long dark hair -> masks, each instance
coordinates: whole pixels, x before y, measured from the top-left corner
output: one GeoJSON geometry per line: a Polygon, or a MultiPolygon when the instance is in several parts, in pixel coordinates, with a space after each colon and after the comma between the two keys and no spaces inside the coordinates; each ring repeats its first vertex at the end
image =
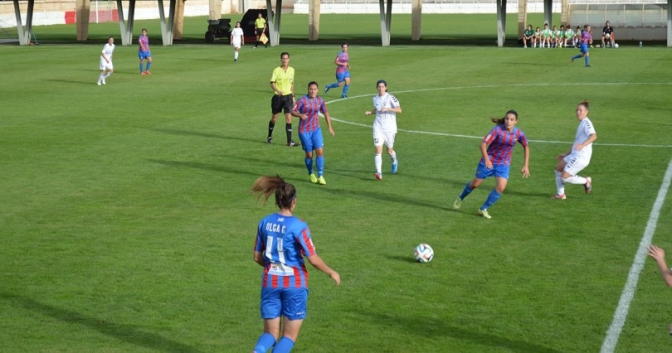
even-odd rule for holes
{"type": "Polygon", "coordinates": [[[513,114],[515,117],[517,121],[518,119],[518,113],[514,110],[513,109],[506,112],[503,117],[499,118],[491,118],[491,120],[492,122],[497,124],[498,125],[504,125],[506,116],[510,114],[513,114]]]}
{"type": "Polygon", "coordinates": [[[291,209],[292,202],[296,196],[296,188],[291,184],[286,182],[278,175],[274,176],[261,176],[252,184],[251,192],[258,194],[257,200],[262,198],[264,199],[263,203],[265,204],[273,193],[275,194],[275,204],[281,209],[291,209]]]}

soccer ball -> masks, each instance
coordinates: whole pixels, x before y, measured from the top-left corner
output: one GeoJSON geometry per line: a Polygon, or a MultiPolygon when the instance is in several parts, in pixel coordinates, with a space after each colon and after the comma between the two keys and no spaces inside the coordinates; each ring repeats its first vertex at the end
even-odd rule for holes
{"type": "Polygon", "coordinates": [[[618,48],[620,46],[616,43],[614,43],[614,48],[618,48]]]}
{"type": "Polygon", "coordinates": [[[418,245],[415,249],[414,256],[417,261],[423,263],[427,263],[431,261],[434,255],[434,254],[433,250],[430,245],[423,243],[418,245]]]}
{"type": "Polygon", "coordinates": [[[611,34],[607,33],[605,34],[605,38],[609,39],[611,36],[611,34]]]}

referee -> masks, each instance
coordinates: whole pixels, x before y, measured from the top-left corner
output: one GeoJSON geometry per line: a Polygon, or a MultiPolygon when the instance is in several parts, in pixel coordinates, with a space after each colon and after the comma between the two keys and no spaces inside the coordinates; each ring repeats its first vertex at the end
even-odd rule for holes
{"type": "Polygon", "coordinates": [[[279,113],[284,110],[286,125],[287,146],[295,147],[300,145],[292,140],[292,113],[294,102],[294,69],[289,66],[290,56],[288,52],[281,52],[281,65],[273,70],[272,76],[270,82],[271,87],[275,94],[271,99],[272,117],[269,123],[268,132],[267,143],[272,143],[272,135],[279,113]]]}

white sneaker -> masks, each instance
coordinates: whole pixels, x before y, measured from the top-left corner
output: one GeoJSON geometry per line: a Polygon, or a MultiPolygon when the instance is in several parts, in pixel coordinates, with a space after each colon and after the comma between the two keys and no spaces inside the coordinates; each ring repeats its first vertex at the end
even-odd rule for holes
{"type": "Polygon", "coordinates": [[[101,85],[101,81],[99,79],[97,82],[97,85],[101,86],[99,85],[101,85]]]}
{"type": "Polygon", "coordinates": [[[105,79],[103,79],[102,82],[103,85],[107,84],[106,83],[105,79]]]}

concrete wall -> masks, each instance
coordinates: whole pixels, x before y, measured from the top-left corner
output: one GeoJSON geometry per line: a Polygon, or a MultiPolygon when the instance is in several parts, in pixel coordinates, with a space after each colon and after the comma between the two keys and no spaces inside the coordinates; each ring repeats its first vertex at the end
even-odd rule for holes
{"type": "MultiPolygon", "coordinates": [[[[495,1],[487,2],[466,1],[462,2],[422,3],[422,14],[496,14],[497,12],[495,1]]],[[[320,3],[320,9],[322,14],[379,14],[380,10],[380,4],[376,1],[369,2],[360,2],[320,3]]],[[[411,14],[411,3],[397,3],[395,2],[393,6],[393,13],[411,14]]],[[[308,4],[305,0],[294,4],[294,13],[301,14],[308,14],[308,4]]],[[[539,2],[533,3],[531,1],[528,5],[528,13],[543,13],[543,2],[539,2]]],[[[507,4],[507,13],[518,13],[518,5],[517,1],[509,1],[507,4]]],[[[553,13],[561,13],[561,2],[553,2],[553,13]]]]}

